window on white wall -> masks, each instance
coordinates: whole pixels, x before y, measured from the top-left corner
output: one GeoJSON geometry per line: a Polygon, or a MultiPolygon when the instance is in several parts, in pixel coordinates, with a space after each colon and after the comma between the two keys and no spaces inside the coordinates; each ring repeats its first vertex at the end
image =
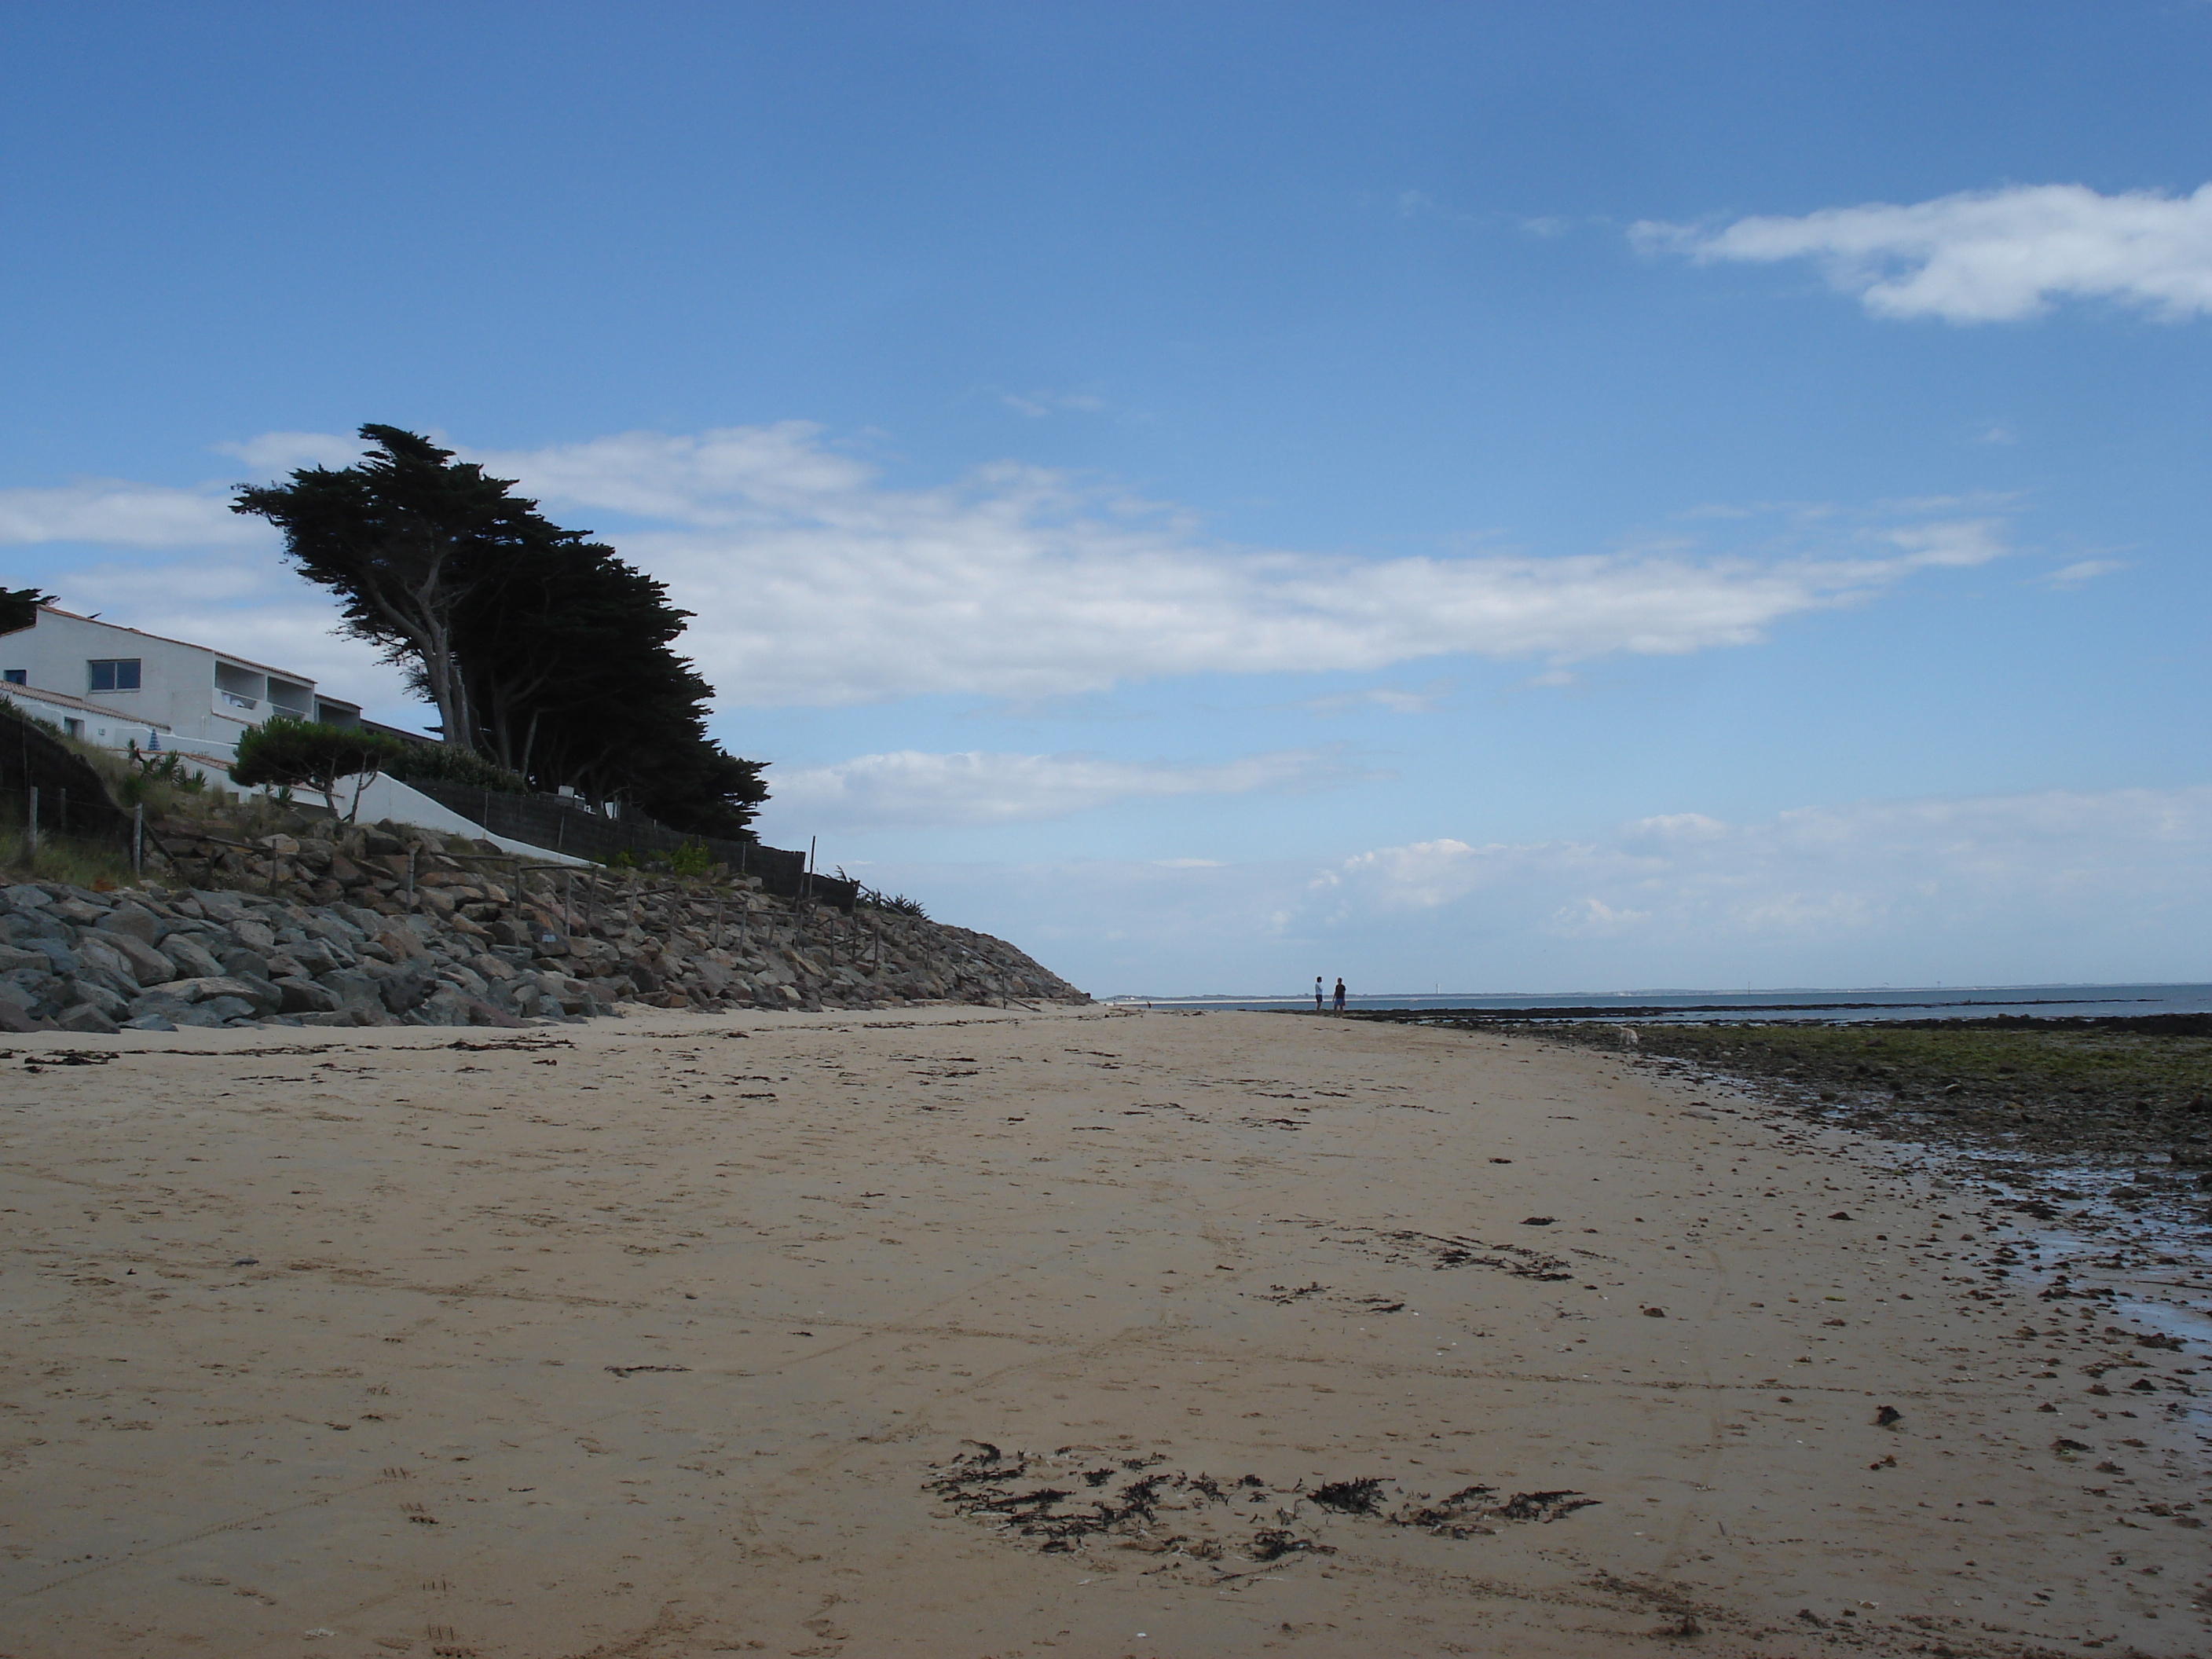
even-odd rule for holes
{"type": "Polygon", "coordinates": [[[140,690],[141,686],[141,659],[96,659],[88,662],[88,687],[93,693],[140,690]]]}

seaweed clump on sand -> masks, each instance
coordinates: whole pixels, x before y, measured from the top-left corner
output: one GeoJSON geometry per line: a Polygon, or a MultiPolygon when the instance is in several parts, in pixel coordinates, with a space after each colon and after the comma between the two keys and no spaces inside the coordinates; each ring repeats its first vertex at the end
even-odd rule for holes
{"type": "Polygon", "coordinates": [[[957,1513],[994,1524],[1044,1553],[1073,1552],[1093,1544],[1218,1564],[1235,1557],[1253,1564],[1274,1563],[1293,1554],[1335,1553],[1319,1535],[1328,1517],[1374,1522],[1459,1540],[1493,1534],[1510,1523],[1547,1524],[1600,1501],[1568,1490],[1514,1493],[1501,1500],[1495,1486],[1471,1486],[1438,1499],[1380,1477],[1356,1477],[1312,1486],[1276,1486],[1253,1474],[1231,1479],[1165,1468],[1160,1454],[1135,1456],[1097,1447],[1069,1446],[1048,1454],[1005,1450],[988,1443],[967,1442],[963,1450],[933,1469],[923,1485],[957,1513]]]}

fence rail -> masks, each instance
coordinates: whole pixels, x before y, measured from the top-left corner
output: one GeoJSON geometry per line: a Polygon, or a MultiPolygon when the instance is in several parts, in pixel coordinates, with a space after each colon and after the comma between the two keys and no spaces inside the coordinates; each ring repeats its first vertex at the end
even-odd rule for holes
{"type": "Polygon", "coordinates": [[[684,834],[636,813],[613,820],[557,798],[513,794],[432,780],[408,779],[407,786],[482,825],[489,833],[569,855],[605,862],[619,854],[671,854],[688,846],[702,845],[713,860],[726,865],[732,872],[759,878],[765,891],[787,897],[810,897],[850,913],[858,900],[859,883],[808,872],[806,854],[750,842],[684,834]]]}

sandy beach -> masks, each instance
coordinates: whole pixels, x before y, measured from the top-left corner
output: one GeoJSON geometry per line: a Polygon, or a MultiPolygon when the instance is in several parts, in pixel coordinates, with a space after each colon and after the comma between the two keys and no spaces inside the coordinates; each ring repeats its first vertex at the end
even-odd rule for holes
{"type": "Polygon", "coordinates": [[[1891,1152],[1623,1057],[1537,1042],[1282,1014],[943,1009],[892,1013],[651,1015],[526,1030],[209,1030],[6,1039],[0,1656],[529,1658],[694,1655],[1101,1656],[1713,1654],[2195,1655],[2210,1651],[2202,1330],[2177,1351],[2092,1293],[2041,1299],[2058,1246],[1891,1152]]]}

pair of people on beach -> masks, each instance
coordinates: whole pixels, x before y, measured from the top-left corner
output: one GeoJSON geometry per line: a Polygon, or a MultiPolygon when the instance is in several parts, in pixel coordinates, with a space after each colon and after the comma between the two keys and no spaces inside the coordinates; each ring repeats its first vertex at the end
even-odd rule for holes
{"type": "MultiPolygon", "coordinates": [[[[1340,976],[1335,984],[1334,994],[1334,1010],[1340,1015],[1345,1011],[1346,991],[1343,980],[1340,976]]],[[[1323,977],[1317,975],[1315,983],[1314,996],[1316,1013],[1323,1012],[1324,1006],[1323,977]]]]}

